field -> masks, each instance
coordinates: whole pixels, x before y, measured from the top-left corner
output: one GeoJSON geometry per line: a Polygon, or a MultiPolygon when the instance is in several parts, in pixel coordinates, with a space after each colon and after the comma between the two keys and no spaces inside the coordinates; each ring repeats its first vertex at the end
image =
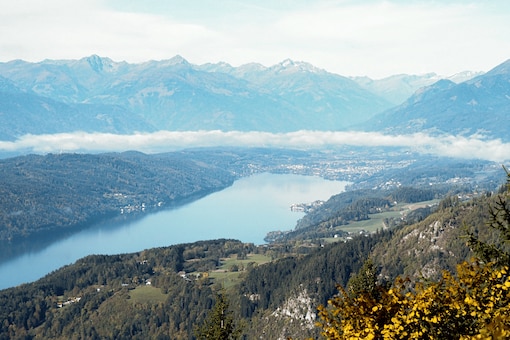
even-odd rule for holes
{"type": "MultiPolygon", "coordinates": [[[[356,222],[350,222],[349,224],[337,227],[336,230],[346,231],[352,233],[358,233],[362,231],[370,233],[374,232],[380,229],[386,228],[383,220],[392,218],[397,219],[403,216],[408,212],[413,210],[431,205],[437,204],[440,200],[434,200],[426,201],[409,204],[399,204],[395,206],[389,211],[369,215],[370,219],[356,222]]],[[[335,238],[327,238],[325,242],[336,242],[340,240],[335,238]]]]}
{"type": "Polygon", "coordinates": [[[130,300],[133,303],[157,303],[166,301],[167,295],[163,294],[159,288],[156,288],[149,285],[145,285],[143,286],[139,286],[129,292],[130,300]]]}
{"type": "Polygon", "coordinates": [[[271,262],[271,257],[259,254],[248,254],[246,259],[237,259],[236,255],[230,256],[232,257],[222,259],[220,267],[213,271],[209,273],[209,277],[216,283],[221,284],[223,288],[227,289],[233,286],[239,282],[240,275],[241,275],[246,271],[244,270],[252,266],[256,266],[264,263],[271,262]]]}

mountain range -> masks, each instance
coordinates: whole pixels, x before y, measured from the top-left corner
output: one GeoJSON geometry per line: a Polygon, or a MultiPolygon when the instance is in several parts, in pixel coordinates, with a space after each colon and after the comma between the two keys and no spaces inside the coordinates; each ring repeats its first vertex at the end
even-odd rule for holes
{"type": "Polygon", "coordinates": [[[131,133],[133,131],[142,130],[150,131],[154,128],[143,119],[130,113],[124,108],[118,105],[109,105],[78,103],[67,103],[55,100],[38,94],[33,91],[25,91],[16,86],[12,81],[0,76],[0,140],[11,140],[28,133],[33,134],[48,134],[62,132],[82,131],[91,132],[131,133]]]}
{"type": "Polygon", "coordinates": [[[508,61],[486,73],[466,72],[449,77],[442,77],[432,73],[423,75],[399,75],[377,80],[364,77],[349,78],[320,69],[308,63],[288,59],[270,67],[254,63],[234,67],[225,63],[194,65],[179,56],[166,60],[131,64],[93,55],[79,60],[47,60],[35,63],[18,60],[0,63],[0,140],[13,140],[25,134],[46,134],[78,131],[126,134],[162,130],[202,130],[287,132],[301,130],[380,130],[391,133],[406,133],[426,130],[453,134],[482,133],[490,137],[507,140],[504,121],[510,107],[508,100],[510,91],[508,61]]]}
{"type": "Polygon", "coordinates": [[[360,122],[374,113],[391,107],[391,103],[361,87],[352,80],[320,70],[306,63],[296,63],[288,60],[269,68],[254,64],[233,68],[223,64],[194,66],[178,55],[169,60],[130,64],[96,56],[81,59],[62,61],[48,60],[38,63],[15,61],[0,64],[0,75],[8,79],[3,79],[4,98],[1,102],[3,138],[13,138],[24,133],[51,133],[58,129],[63,132],[77,130],[125,133],[129,131],[180,130],[224,130],[285,132],[308,128],[321,130],[326,126],[335,129],[345,128],[349,123],[360,122]],[[23,120],[13,119],[22,112],[23,120]]]}
{"type": "Polygon", "coordinates": [[[428,73],[420,75],[399,74],[390,76],[382,79],[372,79],[368,77],[353,77],[351,78],[364,88],[388,100],[395,105],[401,104],[411,96],[417,90],[423,87],[431,85],[436,82],[443,79],[448,79],[455,83],[460,83],[483,74],[483,72],[464,71],[450,76],[442,76],[435,73],[428,73]]]}
{"type": "Polygon", "coordinates": [[[389,133],[410,133],[424,131],[431,133],[444,133],[466,135],[471,135],[475,134],[499,138],[505,141],[510,140],[508,136],[508,117],[510,113],[510,59],[484,74],[458,84],[446,79],[440,80],[429,86],[421,88],[402,104],[373,117],[359,128],[366,130],[383,131],[389,133]]]}

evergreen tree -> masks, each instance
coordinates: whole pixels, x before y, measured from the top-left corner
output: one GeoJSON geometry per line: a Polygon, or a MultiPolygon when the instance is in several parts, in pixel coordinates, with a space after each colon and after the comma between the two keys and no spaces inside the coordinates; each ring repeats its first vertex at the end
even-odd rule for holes
{"type": "Polygon", "coordinates": [[[217,295],[215,304],[202,325],[195,332],[196,338],[200,340],[203,339],[224,340],[237,339],[241,334],[241,329],[236,324],[234,318],[233,313],[229,308],[229,303],[224,293],[222,293],[217,295]]]}
{"type": "Polygon", "coordinates": [[[502,190],[502,192],[495,197],[495,200],[493,205],[489,207],[489,217],[488,226],[493,229],[499,232],[499,241],[496,243],[489,243],[481,241],[474,233],[468,231],[468,244],[475,253],[479,259],[487,263],[494,262],[498,265],[503,266],[510,266],[510,172],[505,168],[507,176],[506,190],[502,190]]]}
{"type": "Polygon", "coordinates": [[[377,270],[371,258],[368,258],[363,264],[358,273],[352,276],[349,280],[347,285],[348,289],[349,295],[356,296],[361,293],[367,293],[374,296],[378,293],[376,292],[377,284],[377,270]]]}

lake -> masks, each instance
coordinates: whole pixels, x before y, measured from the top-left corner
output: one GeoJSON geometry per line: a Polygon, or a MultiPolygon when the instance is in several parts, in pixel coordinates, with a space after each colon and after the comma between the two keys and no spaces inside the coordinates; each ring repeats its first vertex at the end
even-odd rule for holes
{"type": "Polygon", "coordinates": [[[220,238],[229,238],[263,245],[263,239],[269,231],[293,229],[297,221],[304,213],[290,211],[290,205],[294,203],[307,203],[318,199],[327,200],[330,196],[344,191],[348,182],[326,180],[316,177],[285,174],[272,174],[264,173],[240,179],[230,187],[211,194],[191,203],[172,209],[149,214],[141,218],[123,223],[114,222],[97,224],[51,243],[31,249],[24,249],[23,253],[8,259],[0,263],[0,289],[34,281],[50,272],[90,254],[113,254],[134,252],[150,248],[220,238]]]}

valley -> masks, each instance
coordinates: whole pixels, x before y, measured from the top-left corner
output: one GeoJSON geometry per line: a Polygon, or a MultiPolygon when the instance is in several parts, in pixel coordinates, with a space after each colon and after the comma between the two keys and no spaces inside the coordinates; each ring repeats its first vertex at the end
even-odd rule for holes
{"type": "MultiPolygon", "coordinates": [[[[79,329],[87,336],[136,337],[142,334],[154,336],[168,334],[181,338],[189,338],[194,328],[204,320],[215,293],[223,290],[228,296],[237,320],[249,320],[242,330],[249,338],[263,332],[271,337],[283,334],[294,337],[317,336],[318,329],[313,327],[313,320],[306,317],[309,312],[313,314],[318,303],[324,303],[334,292],[336,283],[345,284],[360,267],[360,260],[371,253],[385,275],[395,275],[425,268],[432,274],[431,261],[438,256],[409,257],[409,261],[403,262],[404,268],[396,270],[394,258],[404,257],[408,244],[396,245],[401,240],[409,240],[418,235],[433,235],[429,245],[418,245],[433,252],[451,252],[444,260],[453,261],[470,256],[458,235],[461,231],[448,227],[454,220],[475,221],[464,219],[470,214],[465,208],[485,210],[486,197],[467,202],[448,213],[450,206],[440,203],[437,211],[417,225],[407,224],[364,235],[351,234],[350,238],[342,241],[319,243],[298,241],[258,245],[232,240],[211,240],[150,249],[122,255],[91,255],[79,260],[75,264],[64,267],[33,283],[1,291],[0,296],[3,307],[0,313],[11,322],[11,328],[2,330],[3,334],[21,334],[24,321],[28,326],[27,331],[33,336],[64,338],[79,329]],[[440,219],[444,230],[438,233],[436,225],[440,219]],[[16,315],[9,312],[15,303],[18,311],[16,315]],[[23,294],[33,297],[22,302],[23,294]],[[391,254],[383,254],[391,246],[391,254]],[[450,244],[446,250],[442,248],[444,244],[450,244]]],[[[430,202],[419,204],[427,207],[430,202]]],[[[481,228],[483,224],[476,224],[476,228],[481,228]]]]}
{"type": "Polygon", "coordinates": [[[263,173],[242,178],[234,182],[232,186],[178,206],[137,214],[125,214],[77,229],[70,227],[68,232],[40,233],[32,238],[4,245],[1,250],[0,273],[0,288],[5,288],[38,279],[50,272],[90,254],[110,254],[129,253],[137,250],[219,238],[235,238],[247,243],[262,244],[265,233],[275,228],[292,229],[301,214],[292,212],[288,207],[294,198],[306,200],[317,197],[325,199],[336,193],[344,190],[346,183],[339,181],[330,181],[315,177],[286,174],[273,174],[263,173]]]}
{"type": "Polygon", "coordinates": [[[3,174],[2,181],[0,240],[12,242],[26,238],[35,233],[70,232],[75,228],[79,230],[88,224],[128,215],[136,217],[143,213],[178,206],[230,186],[236,179],[263,172],[317,176],[325,179],[350,182],[348,190],[374,188],[390,190],[401,186],[433,187],[445,191],[452,187],[462,190],[491,190],[497,185],[492,176],[501,170],[498,165],[490,162],[420,156],[404,150],[365,149],[344,147],[338,150],[302,150],[223,148],[189,150],[180,152],[154,155],[135,153],[91,155],[69,154],[40,156],[30,155],[0,161],[0,170],[3,174]]]}
{"type": "Polygon", "coordinates": [[[0,273],[8,281],[0,291],[0,339],[194,339],[220,302],[229,301],[228,311],[246,339],[321,338],[327,331],[350,330],[347,320],[371,320],[359,333],[404,332],[411,334],[478,334],[509,330],[508,307],[508,193],[509,175],[501,165],[508,162],[509,60],[484,73],[465,72],[452,77],[399,75],[378,80],[334,74],[305,62],[286,60],[269,67],[251,63],[235,67],[225,63],[194,65],[179,56],[166,60],[129,64],[94,55],[80,59],[0,62],[0,264],[10,263],[0,273]],[[414,320],[409,310],[437,314],[414,320]],[[490,306],[484,314],[474,307],[490,300],[490,306]],[[328,319],[332,310],[343,314],[343,319],[328,319]],[[466,280],[465,275],[486,281],[466,280]],[[452,310],[462,311],[450,319],[452,310]],[[478,289],[488,283],[492,289],[478,289]],[[430,307],[427,301],[441,301],[430,307]]]}
{"type": "MultiPolygon", "coordinates": [[[[156,155],[135,154],[65,155],[29,156],[5,160],[4,164],[17,164],[11,168],[4,166],[2,173],[28,177],[10,183],[24,183],[34,176],[44,164],[67,161],[64,166],[50,166],[56,178],[70,188],[76,179],[85,180],[88,168],[97,168],[97,174],[109,173],[108,187],[114,188],[131,183],[125,175],[115,177],[113,169],[129,165],[143,168],[140,174],[150,174],[151,188],[165,188],[160,175],[172,173],[178,176],[185,166],[197,167],[210,176],[209,182],[228,187],[242,179],[265,173],[322,176],[328,180],[343,180],[349,182],[345,192],[335,194],[302,217],[292,229],[278,231],[265,245],[219,238],[161,246],[108,255],[88,255],[35,281],[0,291],[2,317],[11,321],[0,333],[17,336],[26,332],[34,336],[66,338],[78,326],[86,336],[126,337],[171,334],[179,338],[190,338],[196,326],[204,320],[216,293],[223,291],[228,295],[237,319],[249,322],[243,331],[249,338],[261,332],[275,336],[282,333],[293,337],[318,336],[311,317],[318,306],[335,293],[337,283],[344,285],[361,266],[364,258],[374,254],[382,274],[390,279],[403,273],[415,277],[422,267],[433,277],[442,268],[452,268],[459,258],[468,258],[472,254],[458,236],[464,231],[448,226],[467,224],[480,231],[485,222],[469,212],[474,209],[483,211],[491,198],[484,193],[495,191],[504,181],[504,172],[499,165],[491,162],[419,156],[406,150],[345,148],[338,150],[300,150],[225,148],[211,148],[156,155]],[[409,245],[397,241],[430,234],[430,244],[416,243],[421,251],[414,256],[405,255],[409,245]],[[224,181],[213,180],[211,169],[215,169],[224,181]],[[393,244],[391,254],[383,254],[388,244],[393,244]],[[459,196],[477,195],[462,201],[459,196]],[[17,305],[16,316],[11,306],[17,305]],[[23,300],[27,293],[31,298],[23,300]]],[[[130,196],[113,191],[111,195],[100,194],[108,201],[122,200],[130,196]]],[[[295,197],[283,205],[290,215],[290,205],[295,201],[295,197]]],[[[23,190],[12,190],[20,194],[16,201],[23,202],[23,190]]],[[[135,187],[142,194],[142,181],[135,187]]],[[[205,229],[199,235],[208,238],[205,229]]],[[[72,205],[72,196],[65,202],[72,205]]],[[[122,215],[117,205],[116,214],[122,215]]],[[[162,201],[158,196],[152,202],[162,201]]],[[[52,204],[47,198],[43,204],[52,204]]],[[[152,210],[142,213],[152,215],[152,210]]]]}

